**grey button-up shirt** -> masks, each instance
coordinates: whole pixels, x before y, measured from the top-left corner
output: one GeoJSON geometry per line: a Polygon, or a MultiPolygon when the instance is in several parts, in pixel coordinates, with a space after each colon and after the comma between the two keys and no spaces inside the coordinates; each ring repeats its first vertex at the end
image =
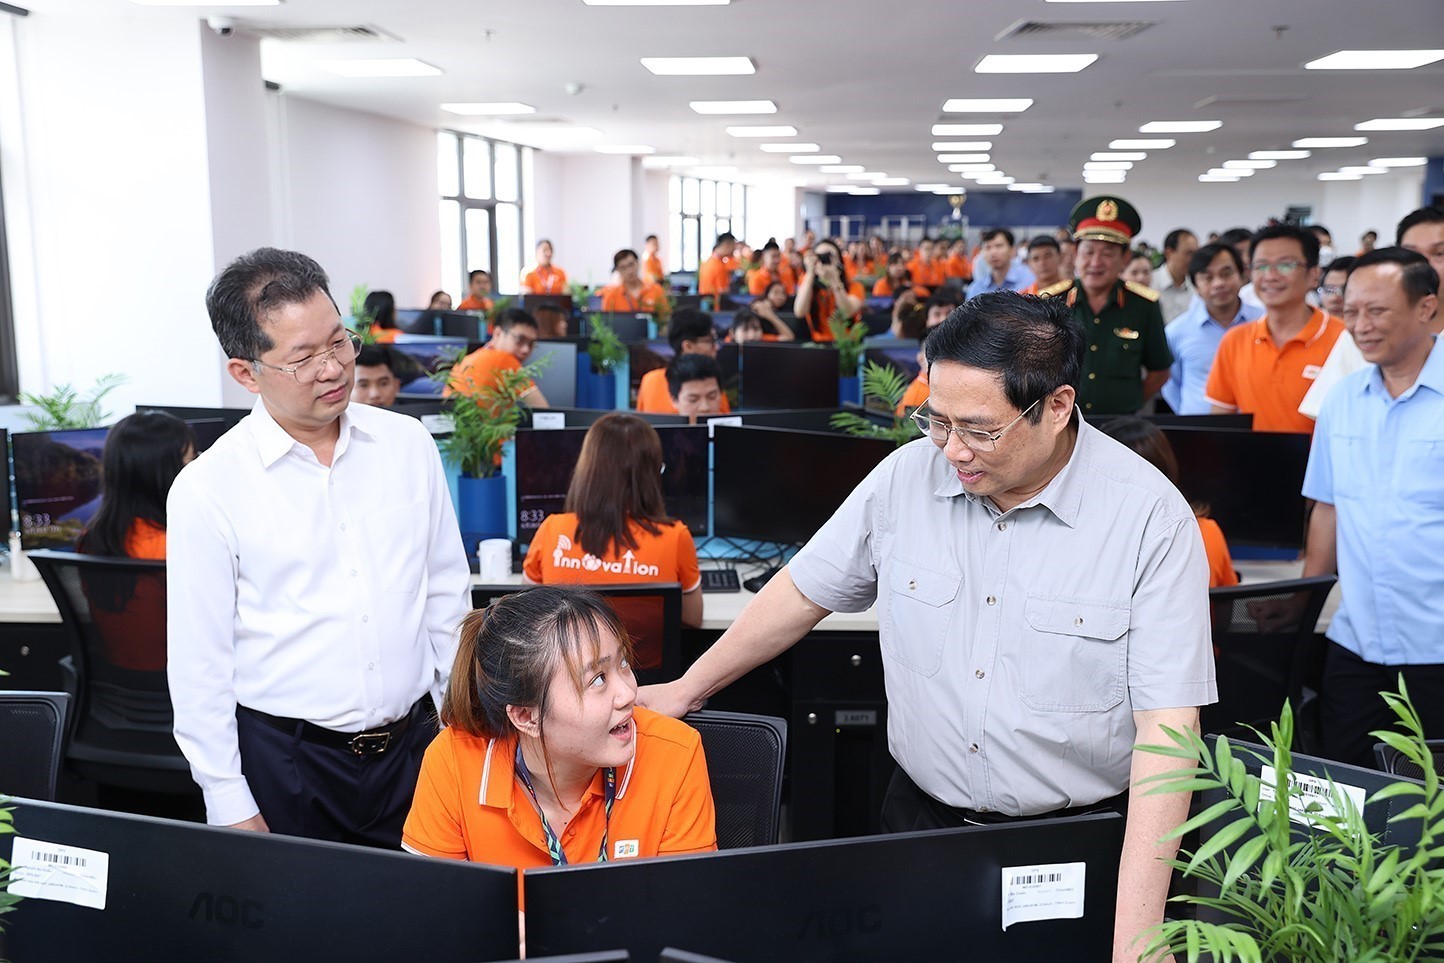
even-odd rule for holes
{"type": "Polygon", "coordinates": [[[1080,420],[1077,441],[1068,463],[1038,496],[1001,515],[988,499],[968,495],[941,450],[926,438],[905,446],[878,466],[789,565],[794,582],[807,598],[831,611],[861,611],[876,601],[888,699],[888,735],[891,754],[921,789],[948,805],[1027,816],[1097,802],[1126,789],[1135,735],[1133,710],[1198,706],[1217,701],[1208,609],[1208,567],[1195,515],[1178,491],[1151,464],[1080,420]]]}

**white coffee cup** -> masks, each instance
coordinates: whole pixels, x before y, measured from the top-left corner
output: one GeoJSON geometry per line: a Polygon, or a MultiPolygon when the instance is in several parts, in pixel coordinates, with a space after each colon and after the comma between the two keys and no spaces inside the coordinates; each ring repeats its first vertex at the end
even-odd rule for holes
{"type": "Polygon", "coordinates": [[[480,578],[484,581],[503,581],[511,574],[512,544],[509,539],[487,539],[479,542],[477,552],[480,578]]]}

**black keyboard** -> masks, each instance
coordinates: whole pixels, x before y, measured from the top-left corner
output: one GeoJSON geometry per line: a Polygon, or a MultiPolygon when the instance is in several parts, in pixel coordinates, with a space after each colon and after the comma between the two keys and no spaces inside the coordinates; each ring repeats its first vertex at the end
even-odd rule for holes
{"type": "Polygon", "coordinates": [[[736,593],[742,590],[737,572],[732,569],[704,569],[700,571],[701,579],[701,589],[703,593],[736,593]]]}

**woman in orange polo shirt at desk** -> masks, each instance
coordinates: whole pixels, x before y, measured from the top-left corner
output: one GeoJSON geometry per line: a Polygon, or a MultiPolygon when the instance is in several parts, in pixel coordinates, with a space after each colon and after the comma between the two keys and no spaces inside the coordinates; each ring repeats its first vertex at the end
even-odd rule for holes
{"type": "Polygon", "coordinates": [[[502,597],[463,620],[457,655],[440,713],[446,727],[427,749],[403,834],[402,847],[417,854],[526,869],[556,865],[715,851],[715,811],[699,734],[683,723],[636,706],[629,640],[614,612],[599,596],[577,589],[538,588],[502,597]]]}
{"type": "Polygon", "coordinates": [[[703,608],[700,573],[694,541],[685,524],[667,517],[662,486],[663,459],[660,439],[653,427],[632,414],[609,414],[598,419],[586,434],[562,512],[547,516],[534,536],[523,568],[525,580],[539,584],[573,583],[594,585],[676,581],[682,588],[682,623],[692,627],[701,626],[703,608]]]}
{"type": "MultiPolygon", "coordinates": [[[[175,477],[196,456],[193,432],[186,423],[165,412],[138,412],[117,422],[108,433],[103,455],[104,496],[96,514],[78,541],[77,551],[90,555],[158,560],[166,559],[166,499],[175,477]]],[[[106,647],[105,657],[113,666],[140,671],[160,671],[166,667],[166,601],[164,572],[88,578],[85,587],[92,618],[106,647]]]]}

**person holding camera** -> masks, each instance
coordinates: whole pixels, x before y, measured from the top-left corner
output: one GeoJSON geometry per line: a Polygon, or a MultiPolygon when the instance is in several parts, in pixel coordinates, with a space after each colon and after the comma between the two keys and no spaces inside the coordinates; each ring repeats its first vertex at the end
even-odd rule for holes
{"type": "Polygon", "coordinates": [[[836,314],[846,321],[856,316],[864,303],[865,295],[861,283],[849,282],[844,273],[841,253],[835,241],[825,239],[817,242],[804,257],[805,273],[799,284],[794,303],[794,312],[798,318],[806,320],[812,341],[834,341],[829,322],[836,314]]]}

